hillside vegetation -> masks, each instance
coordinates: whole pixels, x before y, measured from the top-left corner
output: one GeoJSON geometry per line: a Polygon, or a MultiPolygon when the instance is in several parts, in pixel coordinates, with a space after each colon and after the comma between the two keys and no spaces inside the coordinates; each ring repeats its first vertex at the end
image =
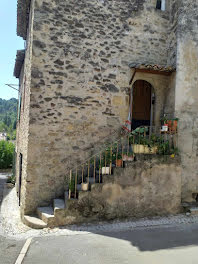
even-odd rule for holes
{"type": "Polygon", "coordinates": [[[0,132],[4,132],[3,131],[7,132],[8,136],[8,139],[10,139],[14,140],[16,137],[16,131],[17,113],[17,100],[16,98],[12,98],[9,100],[5,100],[0,98],[0,132]]]}

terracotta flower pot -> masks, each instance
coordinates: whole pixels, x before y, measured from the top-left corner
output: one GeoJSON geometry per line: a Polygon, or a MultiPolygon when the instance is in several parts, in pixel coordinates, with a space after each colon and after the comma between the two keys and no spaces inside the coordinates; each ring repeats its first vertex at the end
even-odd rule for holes
{"type": "Polygon", "coordinates": [[[116,160],[116,167],[122,167],[122,159],[118,159],[120,160],[116,160]]]}
{"type": "Polygon", "coordinates": [[[169,131],[176,132],[177,130],[178,121],[176,120],[168,120],[167,122],[169,131]]]}
{"type": "Polygon", "coordinates": [[[175,132],[176,130],[177,132],[178,121],[177,120],[173,120],[172,130],[175,132]]]}

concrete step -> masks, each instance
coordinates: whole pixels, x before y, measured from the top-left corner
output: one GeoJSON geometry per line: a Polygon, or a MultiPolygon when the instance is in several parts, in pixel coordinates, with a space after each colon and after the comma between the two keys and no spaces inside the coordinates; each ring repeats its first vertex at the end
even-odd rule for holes
{"type": "Polygon", "coordinates": [[[89,191],[85,192],[87,191],[79,191],[78,196],[78,200],[80,200],[84,198],[85,197],[89,196],[91,192],[89,191]]]}
{"type": "Polygon", "coordinates": [[[48,226],[53,226],[54,222],[54,212],[53,208],[49,206],[50,207],[38,207],[37,210],[38,215],[41,220],[45,222],[48,226]]]}
{"type": "MultiPolygon", "coordinates": [[[[94,177],[89,177],[89,182],[90,184],[99,183],[99,175],[96,175],[94,180],[94,177]]],[[[100,175],[100,182],[101,184],[102,180],[103,175],[101,173],[100,175]]],[[[86,182],[88,182],[88,177],[86,177],[86,182]]]]}
{"type": "Polygon", "coordinates": [[[23,222],[26,225],[30,227],[35,229],[39,229],[46,228],[47,226],[47,224],[43,221],[37,217],[36,216],[32,216],[24,215],[23,222]]]}
{"type": "Polygon", "coordinates": [[[81,191],[81,184],[77,184],[76,188],[77,186],[76,190],[77,188],[77,191],[81,191]]]}
{"type": "Polygon", "coordinates": [[[88,183],[89,182],[91,184],[95,183],[97,179],[96,178],[94,179],[93,177],[89,177],[89,180],[88,177],[86,177],[86,182],[88,183]]]}
{"type": "Polygon", "coordinates": [[[190,208],[189,209],[190,214],[191,212],[191,215],[198,215],[198,207],[192,207],[190,208]]]}
{"type": "Polygon", "coordinates": [[[103,183],[113,183],[115,179],[115,176],[113,175],[103,175],[103,183]]]}
{"type": "Polygon", "coordinates": [[[63,199],[54,199],[53,201],[54,211],[63,210],[65,209],[65,203],[63,199]]]}

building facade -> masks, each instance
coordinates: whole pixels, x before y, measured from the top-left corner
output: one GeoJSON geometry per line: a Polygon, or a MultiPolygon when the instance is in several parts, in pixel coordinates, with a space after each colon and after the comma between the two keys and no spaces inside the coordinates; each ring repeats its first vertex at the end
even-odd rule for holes
{"type": "MultiPolygon", "coordinates": [[[[165,115],[179,118],[178,137],[182,168],[181,177],[181,201],[191,202],[198,191],[198,89],[198,25],[197,20],[198,2],[190,0],[168,0],[164,1],[148,0],[112,0],[58,0],[18,0],[17,34],[26,41],[26,50],[18,51],[15,68],[15,76],[20,80],[20,102],[19,106],[20,116],[17,129],[17,188],[20,199],[21,216],[34,214],[37,207],[47,205],[53,199],[62,195],[65,189],[65,181],[69,176],[68,172],[72,165],[78,164],[93,154],[99,144],[114,131],[118,131],[128,117],[131,91],[132,87],[147,87],[150,102],[149,110],[142,119],[146,121],[145,125],[160,126],[160,119],[165,115]]],[[[137,120],[140,114],[137,106],[137,120]]]]}

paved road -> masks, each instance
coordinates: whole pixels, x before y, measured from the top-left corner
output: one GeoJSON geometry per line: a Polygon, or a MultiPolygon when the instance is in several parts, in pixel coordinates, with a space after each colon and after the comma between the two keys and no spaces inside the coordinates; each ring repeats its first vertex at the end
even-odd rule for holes
{"type": "MultiPolygon", "coordinates": [[[[64,235],[59,235],[39,237],[34,237],[31,243],[27,254],[24,259],[23,264],[106,264],[198,264],[198,224],[185,224],[169,227],[164,226],[149,228],[142,228],[126,231],[89,233],[83,233],[64,235]]],[[[17,240],[6,238],[2,235],[1,219],[0,215],[0,264],[14,264],[25,242],[24,240],[17,240]]],[[[3,187],[6,181],[6,175],[0,174],[0,200],[2,200],[3,187]]]]}
{"type": "Polygon", "coordinates": [[[189,224],[175,227],[157,227],[150,229],[143,229],[119,232],[95,234],[88,234],[65,236],[58,236],[38,238],[33,239],[27,254],[24,260],[23,264],[78,264],[160,264],[198,264],[198,224],[189,224]]]}
{"type": "MultiPolygon", "coordinates": [[[[14,264],[20,252],[22,247],[23,247],[24,241],[20,240],[21,241],[6,238],[2,235],[1,216],[0,217],[0,264],[14,264]]],[[[0,207],[3,196],[3,189],[6,182],[7,176],[8,175],[4,173],[0,173],[0,207]]]]}

